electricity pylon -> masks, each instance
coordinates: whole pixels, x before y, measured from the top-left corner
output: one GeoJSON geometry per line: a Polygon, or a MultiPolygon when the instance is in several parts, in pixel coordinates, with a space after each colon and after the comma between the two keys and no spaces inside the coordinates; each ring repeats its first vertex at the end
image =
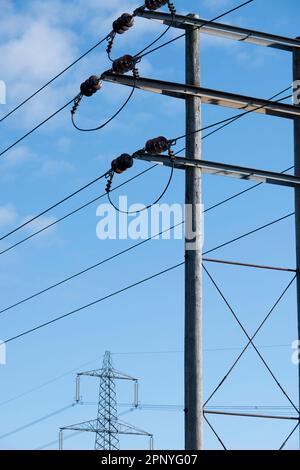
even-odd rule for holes
{"type": "Polygon", "coordinates": [[[150,439],[150,450],[153,446],[153,435],[147,432],[137,428],[123,421],[118,418],[116,384],[116,380],[126,380],[133,381],[134,385],[134,396],[133,407],[138,408],[138,379],[120,372],[113,368],[111,353],[106,351],[101,369],[84,372],[77,374],[76,381],[76,404],[80,403],[80,377],[85,376],[96,377],[100,379],[97,419],[92,420],[69,426],[60,428],[59,439],[59,449],[63,450],[63,432],[69,430],[95,433],[95,450],[119,450],[119,434],[148,436],[150,439]]]}

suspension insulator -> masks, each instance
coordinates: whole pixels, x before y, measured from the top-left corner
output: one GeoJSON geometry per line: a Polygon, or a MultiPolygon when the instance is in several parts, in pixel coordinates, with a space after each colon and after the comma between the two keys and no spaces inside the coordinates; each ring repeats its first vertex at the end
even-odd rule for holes
{"type": "Polygon", "coordinates": [[[121,174],[133,166],[133,158],[131,155],[127,154],[123,154],[120,156],[112,161],[111,167],[114,172],[118,174],[121,174]]]}
{"type": "Polygon", "coordinates": [[[168,150],[170,146],[170,142],[165,137],[161,136],[160,136],[158,137],[147,141],[145,148],[146,152],[152,154],[159,154],[163,152],[168,150]]]}
{"type": "Polygon", "coordinates": [[[145,0],[145,5],[147,9],[152,11],[156,10],[160,8],[168,3],[168,0],[145,0]]]}
{"type": "Polygon", "coordinates": [[[113,31],[118,34],[123,34],[127,31],[134,25],[134,21],[133,16],[127,13],[123,13],[118,19],[114,21],[112,27],[113,27],[113,31]]]}
{"type": "Polygon", "coordinates": [[[134,69],[136,61],[135,58],[130,55],[125,55],[113,61],[112,68],[113,72],[121,74],[124,74],[134,69]]]}
{"type": "Polygon", "coordinates": [[[101,89],[101,82],[99,78],[96,76],[94,75],[81,84],[80,89],[82,95],[89,97],[93,95],[95,93],[100,89],[101,89]]]}

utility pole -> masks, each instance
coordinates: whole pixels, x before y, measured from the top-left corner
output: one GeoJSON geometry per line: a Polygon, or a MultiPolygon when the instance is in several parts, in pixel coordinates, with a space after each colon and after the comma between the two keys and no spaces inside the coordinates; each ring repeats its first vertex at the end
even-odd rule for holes
{"type": "MultiPolygon", "coordinates": [[[[202,200],[201,193],[201,169],[195,166],[186,169],[185,190],[186,220],[185,261],[185,333],[184,337],[185,347],[184,367],[185,395],[185,450],[199,450],[203,448],[202,424],[203,417],[202,410],[202,311],[202,262],[201,223],[202,211],[201,204],[202,200]]],[[[186,134],[191,134],[186,136],[186,153],[196,160],[201,159],[201,134],[193,132],[201,128],[201,99],[194,97],[186,97],[186,134]]],[[[200,31],[192,26],[186,26],[186,83],[200,87],[200,31]]],[[[188,15],[195,18],[197,15],[188,15]]]]}
{"type": "MultiPolygon", "coordinates": [[[[300,188],[295,187],[295,218],[296,240],[296,260],[298,273],[297,280],[297,309],[298,331],[298,342],[300,339],[300,278],[299,274],[300,264],[300,188]]],[[[294,151],[295,173],[296,176],[300,176],[300,118],[294,118],[294,151]]],[[[294,48],[293,53],[293,74],[294,82],[300,82],[300,52],[299,48],[294,48]]],[[[299,409],[300,407],[300,364],[299,362],[298,371],[298,385],[299,409]]],[[[300,445],[300,439],[299,441],[299,447],[300,445]]]]}
{"type": "MultiPolygon", "coordinates": [[[[186,234],[185,257],[185,364],[185,450],[194,450],[203,449],[203,432],[202,428],[205,414],[214,414],[202,408],[202,242],[201,177],[202,173],[238,178],[246,182],[252,180],[265,184],[273,184],[295,188],[296,224],[297,268],[300,269],[300,105],[283,103],[279,100],[257,98],[219,90],[200,87],[200,27],[202,33],[266,47],[293,54],[294,58],[294,80],[300,80],[300,40],[232,25],[204,20],[193,14],[187,16],[154,11],[142,10],[138,15],[185,31],[186,43],[186,83],[179,83],[144,77],[135,77],[109,71],[102,76],[103,80],[178,99],[184,99],[186,104],[186,134],[191,134],[186,137],[186,157],[176,157],[175,161],[170,161],[170,156],[146,151],[135,156],[139,159],[172,167],[186,171],[186,234]],[[222,162],[206,161],[201,158],[201,134],[192,132],[201,128],[201,103],[225,107],[238,110],[242,117],[243,111],[257,113],[267,116],[275,116],[286,119],[293,119],[295,123],[295,162],[296,176],[260,169],[243,167],[222,162]],[[190,235],[193,230],[194,240],[190,235]]],[[[277,416],[229,413],[229,415],[283,420],[277,416]]],[[[300,276],[298,282],[298,336],[300,340],[300,276]]],[[[283,449],[296,430],[296,426],[282,447],[283,449]]],[[[289,416],[282,418],[293,421],[299,418],[289,416]]],[[[300,364],[299,366],[299,403],[300,401],[300,364]]],[[[297,408],[285,392],[296,412],[297,408]]],[[[228,416],[228,412],[217,412],[221,415],[228,416]]],[[[236,266],[246,265],[237,261],[236,266]]],[[[223,379],[221,383],[225,381],[229,373],[223,379]]],[[[272,374],[278,386],[276,377],[272,374]]],[[[288,270],[295,273],[295,269],[288,270]]]]}

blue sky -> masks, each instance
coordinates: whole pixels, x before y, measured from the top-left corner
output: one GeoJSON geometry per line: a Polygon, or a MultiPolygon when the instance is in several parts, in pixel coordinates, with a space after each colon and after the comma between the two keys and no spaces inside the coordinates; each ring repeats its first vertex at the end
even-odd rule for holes
{"type": "MultiPolygon", "coordinates": [[[[1,439],[3,435],[72,403],[74,396],[74,379],[76,371],[99,367],[105,350],[113,351],[116,368],[141,379],[141,403],[183,405],[183,268],[175,271],[13,343],[7,347],[7,366],[0,366],[0,449],[35,449],[56,439],[59,427],[95,418],[96,405],[77,406],[20,432],[1,439]]],[[[132,152],[156,135],[171,137],[184,134],[184,102],[138,91],[129,105],[113,123],[101,132],[81,134],[72,128],[67,110],[4,156],[0,163],[0,228],[3,235],[23,221],[107,170],[112,158],[124,152],[132,152]]],[[[117,14],[135,9],[139,4],[133,1],[22,1],[0,0],[0,52],[1,58],[0,79],[7,83],[7,104],[0,107],[1,116],[107,33],[117,14]]],[[[96,238],[97,209],[94,205],[25,244],[1,256],[1,309],[20,299],[131,245],[132,241],[101,241],[96,238]]],[[[5,339],[153,274],[183,260],[183,241],[155,240],[99,268],[0,317],[0,339],[5,339]]],[[[202,86],[267,98],[292,83],[292,65],[290,53],[203,36],[201,59],[202,86]]],[[[203,158],[280,171],[293,164],[292,121],[253,114],[203,142],[203,158]]],[[[293,193],[291,189],[263,186],[207,214],[205,218],[205,250],[293,211],[293,193]]],[[[209,269],[220,285],[248,331],[252,333],[291,279],[291,273],[262,272],[209,264],[209,269]]],[[[247,340],[208,280],[204,277],[204,392],[206,398],[223,377],[247,340]]],[[[109,67],[104,47],[100,47],[22,109],[1,124],[1,150],[73,96],[84,79],[109,67]]],[[[263,355],[293,400],[297,403],[297,370],[291,361],[292,343],[297,337],[295,291],[293,286],[257,338],[263,355]]],[[[231,376],[211,402],[211,406],[290,406],[250,348],[231,376]]],[[[291,218],[267,230],[215,252],[214,257],[249,262],[294,267],[294,222],[291,218]]],[[[296,0],[257,0],[252,4],[227,17],[224,22],[293,37],[298,36],[300,5],[296,0]]],[[[215,417],[210,420],[228,448],[278,448],[292,428],[292,423],[215,417]]],[[[142,410],[128,413],[123,419],[154,434],[156,449],[183,449],[183,413],[167,410],[142,410]]],[[[141,75],[183,82],[184,78],[184,44],[182,40],[144,59],[140,66],[141,75]]],[[[85,125],[97,125],[117,108],[129,90],[105,83],[102,91],[82,104],[77,119],[85,125]]],[[[159,168],[125,187],[119,194],[128,195],[130,202],[149,203],[160,191],[168,177],[168,170],[159,168]]],[[[117,40],[116,55],[135,52],[162,30],[160,25],[138,18],[134,29],[117,40]]],[[[204,203],[206,208],[247,187],[248,183],[222,178],[203,176],[204,203]]],[[[175,4],[179,13],[195,12],[208,19],[239,3],[231,0],[176,0],[175,4]]],[[[39,225],[51,222],[103,192],[105,185],[101,182],[41,219],[39,225]]],[[[164,200],[168,203],[184,203],[184,175],[178,171],[164,200]]],[[[203,105],[203,123],[207,124],[232,115],[232,110],[203,105]]],[[[80,436],[66,441],[66,449],[93,448],[93,436],[80,436]]],[[[85,379],[82,393],[85,401],[96,402],[98,381],[85,379]]],[[[140,438],[120,441],[123,448],[145,448],[147,441],[140,438]]],[[[205,428],[206,449],[219,449],[220,445],[209,429],[205,428]]],[[[122,385],[119,389],[119,402],[128,403],[131,398],[131,387],[122,385]]],[[[119,182],[145,169],[145,164],[138,162],[119,182]]],[[[0,243],[1,250],[20,239],[20,233],[0,243]]],[[[296,434],[286,448],[298,448],[296,434]]],[[[28,227],[21,236],[30,234],[28,227]]]]}

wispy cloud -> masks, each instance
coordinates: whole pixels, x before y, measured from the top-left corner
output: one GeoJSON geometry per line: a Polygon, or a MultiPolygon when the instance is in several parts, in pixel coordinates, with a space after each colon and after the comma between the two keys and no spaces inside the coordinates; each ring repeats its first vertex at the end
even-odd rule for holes
{"type": "Polygon", "coordinates": [[[66,161],[62,160],[51,160],[47,159],[46,161],[42,163],[41,167],[39,169],[36,173],[36,176],[41,177],[55,177],[59,175],[63,175],[71,173],[75,170],[72,164],[66,161]]]}
{"type": "Polygon", "coordinates": [[[17,212],[15,206],[12,204],[8,204],[6,205],[0,206],[0,227],[3,227],[11,224],[17,220],[17,212]]]}
{"type": "MultiPolygon", "coordinates": [[[[55,217],[51,216],[47,217],[48,216],[43,216],[34,221],[27,225],[24,229],[27,233],[31,234],[43,229],[57,220],[55,217]]],[[[54,233],[55,227],[51,227],[51,228],[46,230],[39,235],[40,236],[46,236],[50,233],[54,233]]],[[[25,223],[32,218],[33,218],[33,215],[29,215],[24,218],[21,221],[22,224],[25,223]]]]}

